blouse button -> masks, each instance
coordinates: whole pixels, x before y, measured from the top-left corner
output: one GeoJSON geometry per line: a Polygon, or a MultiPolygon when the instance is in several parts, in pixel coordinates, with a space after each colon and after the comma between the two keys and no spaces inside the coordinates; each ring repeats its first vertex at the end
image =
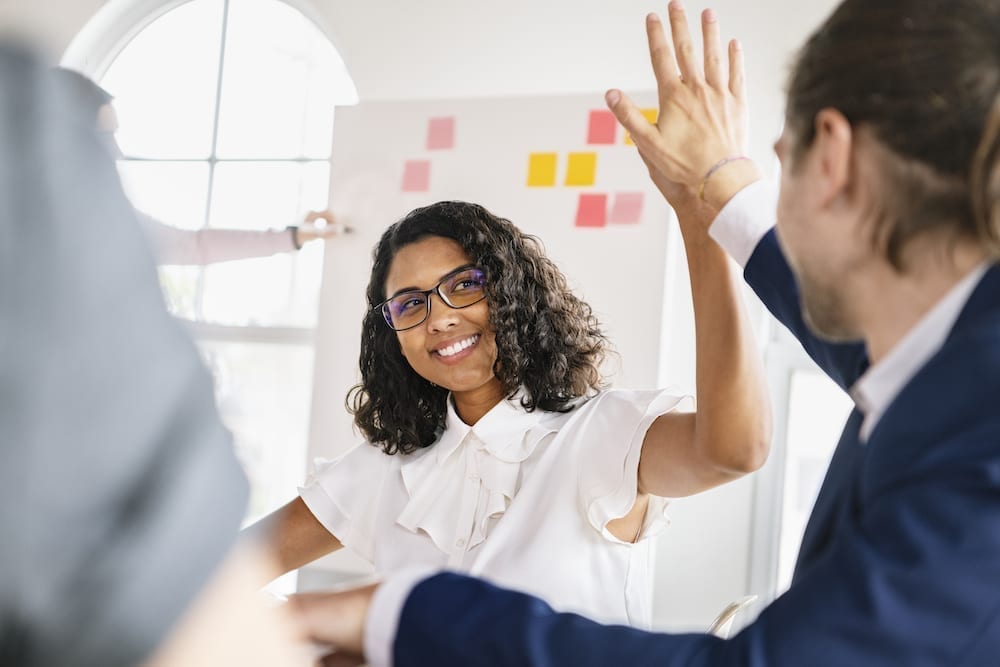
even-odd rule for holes
{"type": "Polygon", "coordinates": [[[463,539],[458,539],[455,544],[457,545],[455,546],[461,548],[465,546],[466,541],[463,539]]]}

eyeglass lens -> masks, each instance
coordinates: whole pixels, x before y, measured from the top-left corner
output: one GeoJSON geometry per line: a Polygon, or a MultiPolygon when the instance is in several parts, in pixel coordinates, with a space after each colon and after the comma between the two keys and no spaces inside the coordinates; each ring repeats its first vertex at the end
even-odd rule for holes
{"type": "Polygon", "coordinates": [[[470,268],[445,277],[433,290],[405,292],[393,297],[384,304],[383,309],[387,321],[393,329],[400,330],[414,327],[425,320],[430,310],[429,303],[430,293],[436,291],[448,306],[458,309],[472,305],[485,298],[483,273],[480,269],[470,268]]]}

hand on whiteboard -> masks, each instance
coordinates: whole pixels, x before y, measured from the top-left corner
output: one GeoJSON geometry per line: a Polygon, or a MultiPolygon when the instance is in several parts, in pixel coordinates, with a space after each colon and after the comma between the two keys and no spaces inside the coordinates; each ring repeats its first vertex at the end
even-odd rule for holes
{"type": "Polygon", "coordinates": [[[305,216],[303,222],[297,227],[297,239],[300,244],[317,239],[328,239],[354,231],[335,216],[333,212],[328,209],[320,211],[309,211],[305,216]]]}

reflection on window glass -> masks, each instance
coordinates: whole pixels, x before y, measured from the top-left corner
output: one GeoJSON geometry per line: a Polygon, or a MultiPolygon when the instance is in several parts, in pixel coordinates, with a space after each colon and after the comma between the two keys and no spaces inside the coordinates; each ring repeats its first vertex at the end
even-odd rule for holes
{"type": "Polygon", "coordinates": [[[852,405],[848,395],[819,370],[795,370],[791,378],[789,399],[782,515],[779,550],[777,593],[788,588],[804,529],[827,468],[852,405]]]}
{"type": "Polygon", "coordinates": [[[251,483],[252,494],[246,520],[252,521],[293,498],[296,488],[304,479],[313,358],[312,346],[284,344],[203,342],[200,346],[204,357],[215,379],[217,401],[223,421],[233,433],[238,453],[251,483]]]}

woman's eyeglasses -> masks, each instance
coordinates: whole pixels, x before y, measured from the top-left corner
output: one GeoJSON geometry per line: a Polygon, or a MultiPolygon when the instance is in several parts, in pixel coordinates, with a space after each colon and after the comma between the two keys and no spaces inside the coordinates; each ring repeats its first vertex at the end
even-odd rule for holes
{"type": "Polygon", "coordinates": [[[486,298],[484,274],[482,270],[474,267],[463,267],[445,276],[437,285],[430,289],[406,291],[394,295],[374,308],[380,310],[388,326],[395,331],[401,331],[418,326],[426,320],[430,312],[430,295],[436,292],[442,302],[454,309],[466,308],[486,298]]]}

